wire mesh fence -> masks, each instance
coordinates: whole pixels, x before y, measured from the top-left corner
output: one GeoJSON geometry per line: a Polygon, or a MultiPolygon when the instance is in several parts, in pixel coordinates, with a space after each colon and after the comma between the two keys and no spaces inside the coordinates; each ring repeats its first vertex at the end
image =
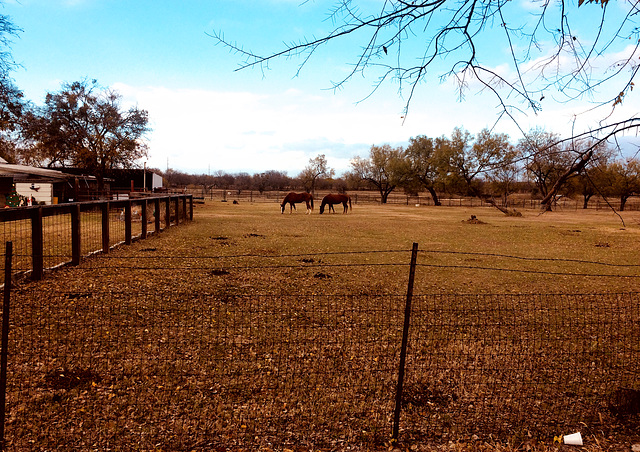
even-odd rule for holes
{"type": "Polygon", "coordinates": [[[640,399],[633,400],[632,394],[640,394],[640,298],[637,294],[541,295],[419,296],[414,301],[410,346],[405,410],[407,435],[421,436],[426,430],[431,435],[452,437],[459,433],[482,436],[490,434],[505,438],[552,437],[561,433],[581,430],[587,434],[622,431],[640,426],[640,399]]]}
{"type": "MultiPolygon", "coordinates": [[[[336,295],[290,295],[164,292],[63,292],[43,294],[19,288],[12,299],[9,354],[7,450],[58,449],[114,449],[209,450],[216,447],[283,448],[289,445],[326,449],[350,446],[383,447],[390,438],[406,297],[386,294],[336,295]]],[[[548,437],[578,427],[586,434],[624,435],[640,426],[640,293],[589,295],[419,295],[413,297],[403,408],[400,420],[401,441],[481,438],[548,437]]]]}
{"type": "MultiPolygon", "coordinates": [[[[38,280],[43,270],[71,263],[77,264],[80,258],[98,252],[108,252],[109,248],[139,238],[145,238],[148,234],[158,232],[187,218],[188,212],[192,216],[192,205],[187,206],[187,198],[191,199],[190,194],[121,201],[98,201],[0,210],[0,231],[3,237],[3,243],[11,241],[14,247],[13,274],[29,274],[38,280]]],[[[0,283],[4,282],[4,272],[0,272],[0,283]]]]}

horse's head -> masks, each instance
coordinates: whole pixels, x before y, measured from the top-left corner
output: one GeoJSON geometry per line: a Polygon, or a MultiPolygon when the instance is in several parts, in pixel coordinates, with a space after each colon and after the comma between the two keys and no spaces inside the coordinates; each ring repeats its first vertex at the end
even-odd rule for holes
{"type": "Polygon", "coordinates": [[[283,202],[281,206],[281,213],[284,214],[285,208],[285,203],[283,202]]]}
{"type": "Polygon", "coordinates": [[[323,214],[324,210],[325,204],[321,204],[320,208],[320,212],[318,213],[323,214]]]}

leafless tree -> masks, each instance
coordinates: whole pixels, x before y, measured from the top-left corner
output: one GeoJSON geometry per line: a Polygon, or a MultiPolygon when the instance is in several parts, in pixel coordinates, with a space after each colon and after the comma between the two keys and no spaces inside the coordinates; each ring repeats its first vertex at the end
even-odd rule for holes
{"type": "MultiPolygon", "coordinates": [[[[569,102],[594,95],[594,108],[608,105],[608,111],[623,103],[640,68],[637,17],[640,12],[640,3],[634,0],[611,2],[607,0],[578,0],[578,5],[573,2],[544,0],[525,3],[531,9],[523,15],[522,2],[461,0],[386,0],[382,2],[366,2],[354,0],[338,0],[329,15],[332,25],[329,32],[318,37],[305,38],[267,54],[259,54],[225,38],[222,32],[212,34],[214,39],[240,55],[242,62],[238,69],[258,66],[264,68],[279,58],[299,57],[301,70],[320,47],[333,44],[356,49],[346,76],[332,85],[340,88],[357,74],[375,78],[374,90],[389,79],[397,82],[406,100],[405,115],[421,83],[449,79],[457,81],[461,97],[472,84],[493,93],[500,108],[499,117],[513,117],[515,112],[538,112],[544,109],[544,99],[552,97],[561,102],[569,102]],[[506,51],[505,62],[509,70],[500,69],[494,57],[497,50],[506,51]],[[599,98],[597,92],[615,92],[611,97],[599,98]],[[587,21],[594,26],[582,26],[587,21]],[[614,60],[606,57],[615,53],[614,60]]],[[[632,117],[627,120],[637,128],[640,118],[632,117]]]]}
{"type": "Polygon", "coordinates": [[[335,170],[328,167],[328,163],[324,154],[320,154],[314,158],[309,160],[309,164],[305,167],[298,177],[307,191],[313,194],[315,190],[317,182],[319,178],[332,178],[335,174],[335,170]]]}

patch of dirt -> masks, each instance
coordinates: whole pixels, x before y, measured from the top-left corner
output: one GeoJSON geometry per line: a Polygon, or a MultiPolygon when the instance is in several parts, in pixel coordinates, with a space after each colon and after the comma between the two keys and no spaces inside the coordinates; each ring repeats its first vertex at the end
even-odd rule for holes
{"type": "Polygon", "coordinates": [[[89,369],[58,369],[45,374],[45,381],[49,388],[58,390],[60,389],[64,389],[68,390],[77,387],[86,387],[92,384],[91,383],[100,381],[101,377],[89,369]]]}
{"type": "Polygon", "coordinates": [[[478,219],[475,215],[471,215],[469,219],[467,220],[463,220],[464,223],[471,224],[486,224],[486,223],[478,219]]]}
{"type": "Polygon", "coordinates": [[[214,276],[222,276],[230,274],[230,272],[226,270],[222,269],[217,269],[209,271],[211,272],[209,273],[214,276]]]}

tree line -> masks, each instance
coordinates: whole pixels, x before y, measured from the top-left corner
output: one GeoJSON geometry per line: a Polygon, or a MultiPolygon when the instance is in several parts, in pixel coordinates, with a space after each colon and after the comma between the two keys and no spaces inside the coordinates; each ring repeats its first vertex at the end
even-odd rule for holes
{"type": "Polygon", "coordinates": [[[288,176],[286,172],[273,170],[251,175],[247,173],[230,174],[220,171],[210,174],[192,175],[173,170],[158,171],[171,186],[202,186],[206,188],[244,191],[329,190],[341,192],[365,189],[378,191],[382,203],[386,203],[389,195],[396,189],[409,194],[428,192],[437,207],[442,195],[454,195],[480,198],[498,207],[506,206],[509,196],[518,193],[528,193],[532,198],[541,200],[542,209],[550,210],[559,197],[567,196],[582,199],[584,209],[593,196],[617,200],[616,207],[623,211],[629,198],[640,194],[640,158],[621,156],[616,149],[605,142],[585,138],[564,140],[557,134],[540,129],[531,130],[515,144],[511,142],[508,135],[484,129],[475,136],[463,128],[455,128],[449,136],[432,137],[423,136],[411,137],[408,146],[372,145],[367,157],[356,156],[351,161],[350,170],[335,178],[335,170],[329,167],[324,153],[309,160],[309,164],[295,177],[288,176]]]}

